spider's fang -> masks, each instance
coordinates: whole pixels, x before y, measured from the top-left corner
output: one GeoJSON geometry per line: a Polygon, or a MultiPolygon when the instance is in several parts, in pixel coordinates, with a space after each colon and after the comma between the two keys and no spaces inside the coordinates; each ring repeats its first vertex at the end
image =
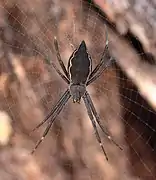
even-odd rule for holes
{"type": "Polygon", "coordinates": [[[78,99],[73,99],[73,103],[79,103],[80,105],[80,100],[78,99]]]}

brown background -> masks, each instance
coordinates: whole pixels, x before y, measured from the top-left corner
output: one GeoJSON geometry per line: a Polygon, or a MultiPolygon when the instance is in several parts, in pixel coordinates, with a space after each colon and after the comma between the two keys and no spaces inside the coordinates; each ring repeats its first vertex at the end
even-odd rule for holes
{"type": "MultiPolygon", "coordinates": [[[[150,179],[148,180],[156,179],[155,160],[155,113],[152,109],[140,95],[134,84],[125,75],[120,68],[118,63],[114,64],[106,70],[100,78],[88,88],[97,110],[101,117],[101,121],[109,130],[118,143],[125,149],[121,151],[115,146],[107,140],[101,132],[101,136],[109,158],[108,163],[105,159],[97,142],[83,103],[73,105],[72,101],[69,102],[61,113],[44,141],[34,155],[29,155],[36,142],[42,134],[46,125],[42,127],[36,132],[29,136],[30,131],[41,121],[65,90],[67,86],[55,72],[52,68],[45,63],[44,58],[46,56],[57,64],[56,57],[53,45],[53,37],[57,36],[58,41],[62,58],[66,65],[69,57],[73,51],[73,47],[77,47],[82,39],[86,41],[88,49],[93,59],[94,66],[99,61],[104,47],[105,39],[104,18],[90,5],[81,1],[32,1],[13,1],[1,1],[0,10],[1,16],[0,21],[1,37],[0,84],[1,88],[0,103],[1,110],[10,116],[10,124],[4,126],[4,136],[10,140],[6,143],[1,143],[0,150],[0,180],[12,180],[17,179],[24,180],[28,180],[42,179],[46,180],[53,179],[61,180],[68,179],[103,179],[107,180],[150,179]],[[11,137],[9,134],[9,126],[12,131],[11,137]]],[[[132,47],[132,40],[118,34],[113,25],[107,24],[109,33],[110,45],[110,51],[113,53],[118,52],[118,48],[122,48],[122,53],[117,54],[120,59],[128,54],[123,43],[129,43],[132,47]],[[118,41],[118,38],[124,42],[118,41]]],[[[1,120],[7,121],[2,115],[1,120]]]]}

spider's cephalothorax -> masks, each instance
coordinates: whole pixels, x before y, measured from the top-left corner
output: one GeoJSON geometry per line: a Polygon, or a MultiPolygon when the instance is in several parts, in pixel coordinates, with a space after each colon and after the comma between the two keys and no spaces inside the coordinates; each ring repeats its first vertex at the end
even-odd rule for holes
{"type": "Polygon", "coordinates": [[[77,102],[80,103],[81,98],[84,94],[86,90],[86,83],[89,77],[91,70],[92,63],[91,60],[90,56],[88,54],[86,46],[85,41],[82,41],[79,47],[79,48],[74,51],[69,59],[68,64],[68,72],[70,76],[70,91],[73,101],[73,102],[77,102]]]}
{"type": "Polygon", "coordinates": [[[80,103],[81,97],[85,94],[86,88],[86,86],[82,84],[82,85],[71,84],[70,87],[70,91],[74,104],[75,102],[80,103]]]}
{"type": "Polygon", "coordinates": [[[58,61],[63,71],[63,73],[58,69],[52,61],[51,60],[51,64],[63,80],[68,84],[68,88],[67,89],[56,104],[42,122],[39,123],[33,130],[33,131],[37,129],[46,122],[48,124],[41,138],[37,143],[35,147],[32,152],[32,153],[36,150],[39,145],[43,140],[49,131],[57,116],[61,111],[70,98],[72,97],[73,101],[73,102],[77,102],[79,103],[81,99],[82,98],[86,107],[88,115],[95,131],[96,137],[98,141],[107,160],[108,160],[108,158],[105,150],[102,143],[99,133],[97,129],[97,123],[101,129],[109,140],[110,140],[117,146],[122,150],[122,149],[113,139],[109,134],[106,128],[101,124],[99,115],[97,113],[91,98],[89,94],[86,89],[86,87],[98,78],[102,73],[110,64],[112,61],[112,59],[109,53],[108,44],[108,40],[106,41],[106,45],[100,62],[99,63],[94,69],[92,72],[92,61],[90,55],[88,54],[86,46],[85,41],[82,41],[79,47],[74,51],[69,59],[68,66],[67,70],[62,60],[59,52],[58,43],[55,37],[54,42],[58,61]],[[51,118],[50,120],[48,119],[51,118]]]}

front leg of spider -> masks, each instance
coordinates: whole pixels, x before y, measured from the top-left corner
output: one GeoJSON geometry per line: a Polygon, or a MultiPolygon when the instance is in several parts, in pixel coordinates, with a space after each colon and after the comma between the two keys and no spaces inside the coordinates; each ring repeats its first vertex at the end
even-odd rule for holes
{"type": "Polygon", "coordinates": [[[97,114],[99,113],[97,113],[91,98],[88,92],[86,90],[85,97],[86,95],[86,100],[88,104],[88,105],[90,108],[99,126],[108,139],[114,143],[120,150],[123,150],[121,146],[120,148],[120,145],[116,143],[113,139],[109,134],[106,128],[101,124],[99,115],[97,114]]]}
{"type": "Polygon", "coordinates": [[[107,161],[108,161],[108,157],[105,150],[101,140],[101,138],[97,129],[96,122],[94,119],[91,109],[88,102],[86,94],[85,96],[84,94],[83,98],[87,111],[87,112],[92,124],[95,131],[96,137],[100,145],[105,156],[107,161]]]}
{"type": "Polygon", "coordinates": [[[63,94],[61,98],[56,104],[51,111],[42,122],[37,125],[33,130],[34,132],[37,129],[46,122],[48,121],[48,123],[48,124],[41,138],[39,139],[31,153],[33,154],[36,150],[37,148],[42,142],[48,133],[51,127],[56,119],[57,115],[59,115],[59,114],[68,101],[71,96],[70,93],[69,89],[67,89],[64,94],[63,94]],[[49,118],[50,118],[49,122],[48,120],[49,118]]]}

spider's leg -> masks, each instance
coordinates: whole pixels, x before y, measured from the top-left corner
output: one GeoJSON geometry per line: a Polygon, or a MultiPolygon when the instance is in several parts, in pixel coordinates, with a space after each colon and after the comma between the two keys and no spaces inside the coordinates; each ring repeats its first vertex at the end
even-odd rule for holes
{"type": "Polygon", "coordinates": [[[42,142],[49,131],[52,125],[52,122],[49,122],[47,127],[44,132],[41,138],[39,139],[34,148],[31,152],[32,155],[36,150],[38,147],[42,142]]]}
{"type": "Polygon", "coordinates": [[[61,107],[69,93],[69,89],[67,89],[56,104],[45,118],[31,131],[31,133],[35,131],[36,130],[46,122],[50,117],[51,116],[55,113],[56,113],[57,110],[61,107]]]}
{"type": "Polygon", "coordinates": [[[109,53],[108,52],[108,42],[109,44],[108,38],[108,34],[106,24],[105,27],[106,39],[105,46],[104,51],[103,51],[101,59],[99,64],[97,64],[97,65],[91,73],[89,77],[90,80],[97,72],[100,68],[103,63],[104,63],[105,59],[105,54],[109,53]]]}
{"type": "Polygon", "coordinates": [[[69,73],[68,73],[64,64],[61,58],[60,52],[59,51],[58,42],[56,37],[54,37],[54,44],[57,56],[58,61],[63,71],[68,79],[69,79],[69,73]]]}
{"type": "Polygon", "coordinates": [[[50,58],[45,58],[45,60],[46,60],[48,64],[52,65],[53,67],[62,79],[68,84],[70,83],[69,79],[64,75],[61,73],[61,72],[53,62],[48,59],[50,58]]]}
{"type": "Polygon", "coordinates": [[[100,69],[99,70],[97,73],[97,75],[96,73],[93,77],[89,78],[89,80],[87,82],[87,86],[97,79],[97,78],[101,76],[101,75],[104,71],[105,70],[112,64],[113,60],[113,59],[114,58],[110,57],[108,62],[106,63],[103,62],[101,65],[100,69]]]}
{"type": "Polygon", "coordinates": [[[55,114],[53,114],[49,122],[48,121],[48,125],[45,130],[42,136],[38,141],[35,146],[31,153],[33,154],[36,150],[38,147],[42,142],[48,133],[55,120],[57,116],[58,114],[59,116],[59,114],[65,105],[68,101],[71,96],[69,92],[64,98],[64,100],[62,104],[60,105],[62,106],[59,106],[55,114]]]}
{"type": "Polygon", "coordinates": [[[92,123],[96,136],[96,137],[98,141],[105,156],[107,161],[108,161],[108,157],[105,150],[103,145],[99,134],[97,128],[96,123],[93,116],[91,109],[88,103],[86,93],[83,97],[84,102],[87,110],[88,115],[92,123]]]}
{"type": "Polygon", "coordinates": [[[94,116],[95,116],[96,120],[99,125],[101,129],[108,139],[114,143],[119,149],[123,150],[121,146],[120,148],[120,145],[115,142],[112,137],[111,137],[106,129],[107,128],[103,128],[105,127],[101,124],[99,115],[97,114],[99,113],[97,113],[91,98],[88,92],[86,91],[87,100],[90,107],[92,111],[94,116]]]}
{"type": "Polygon", "coordinates": [[[89,77],[89,80],[94,76],[101,67],[105,62],[105,54],[107,53],[108,49],[108,43],[107,43],[104,50],[100,61],[91,73],[89,77]]]}

